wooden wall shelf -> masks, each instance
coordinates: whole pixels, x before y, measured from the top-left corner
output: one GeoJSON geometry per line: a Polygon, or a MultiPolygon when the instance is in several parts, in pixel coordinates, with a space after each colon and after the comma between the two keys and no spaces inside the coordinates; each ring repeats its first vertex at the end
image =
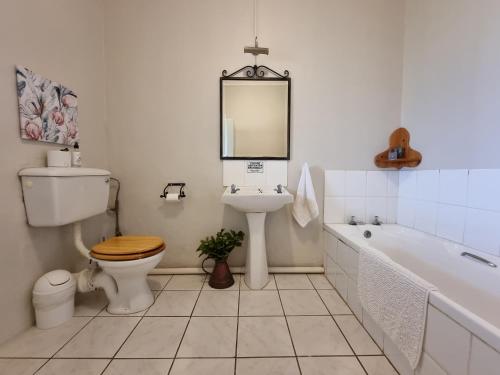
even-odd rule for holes
{"type": "Polygon", "coordinates": [[[375,165],[380,168],[393,168],[400,169],[404,167],[416,167],[421,163],[422,157],[421,153],[415,150],[410,147],[410,135],[407,129],[403,128],[397,128],[391,135],[389,139],[389,148],[375,157],[375,165]],[[404,157],[393,160],[389,160],[389,154],[390,150],[401,146],[404,150],[404,157]]]}

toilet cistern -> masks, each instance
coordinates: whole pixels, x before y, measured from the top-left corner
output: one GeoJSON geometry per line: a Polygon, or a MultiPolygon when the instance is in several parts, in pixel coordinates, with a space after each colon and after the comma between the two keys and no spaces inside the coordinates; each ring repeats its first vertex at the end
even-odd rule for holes
{"type": "Polygon", "coordinates": [[[267,254],[265,238],[265,221],[266,213],[278,210],[285,205],[293,202],[294,198],[285,188],[281,187],[281,192],[269,187],[243,187],[233,192],[233,186],[226,188],[222,196],[222,202],[246,214],[249,230],[249,241],[246,258],[245,269],[245,282],[250,289],[262,289],[267,283],[269,278],[268,273],[267,254]]]}

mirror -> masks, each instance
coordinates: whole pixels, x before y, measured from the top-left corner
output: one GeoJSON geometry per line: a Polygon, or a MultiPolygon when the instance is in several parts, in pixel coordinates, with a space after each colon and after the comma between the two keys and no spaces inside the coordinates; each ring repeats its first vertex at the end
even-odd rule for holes
{"type": "Polygon", "coordinates": [[[276,159],[278,160],[290,160],[289,140],[290,134],[290,78],[228,78],[222,77],[221,82],[221,159],[238,160],[244,159],[263,160],[276,159]]]}

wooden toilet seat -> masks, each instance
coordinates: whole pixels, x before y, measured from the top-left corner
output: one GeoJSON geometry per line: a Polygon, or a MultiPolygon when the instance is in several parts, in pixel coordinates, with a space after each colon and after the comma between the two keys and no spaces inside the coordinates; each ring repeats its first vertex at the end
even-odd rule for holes
{"type": "Polygon", "coordinates": [[[162,238],[150,236],[121,236],[119,237],[113,237],[94,246],[93,247],[90,254],[94,259],[109,261],[126,261],[142,259],[153,256],[162,252],[165,248],[165,244],[162,238]]]}

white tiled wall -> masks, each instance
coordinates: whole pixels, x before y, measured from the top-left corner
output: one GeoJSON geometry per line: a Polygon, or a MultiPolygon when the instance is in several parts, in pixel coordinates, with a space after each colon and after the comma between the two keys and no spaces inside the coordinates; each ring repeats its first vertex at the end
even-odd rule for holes
{"type": "Polygon", "coordinates": [[[383,223],[396,223],[438,236],[496,256],[500,256],[500,170],[407,170],[399,172],[393,171],[352,171],[330,170],[325,171],[324,223],[347,223],[352,215],[363,222],[372,222],[375,215],[379,216],[383,223]]]}
{"type": "Polygon", "coordinates": [[[372,222],[375,216],[379,216],[381,221],[387,223],[396,223],[398,184],[398,172],[392,171],[355,171],[329,170],[325,172],[325,186],[324,223],[343,223],[348,222],[351,216],[355,216],[357,220],[368,222],[372,222]]]}
{"type": "Polygon", "coordinates": [[[232,184],[239,186],[275,186],[279,184],[287,187],[287,166],[288,162],[285,160],[269,160],[263,161],[264,165],[264,169],[263,173],[247,173],[246,160],[223,160],[223,186],[229,186],[232,184]]]}
{"type": "Polygon", "coordinates": [[[399,177],[399,193],[397,223],[407,226],[457,242],[462,243],[469,247],[495,255],[500,256],[500,170],[457,170],[401,171],[399,177]]]}

